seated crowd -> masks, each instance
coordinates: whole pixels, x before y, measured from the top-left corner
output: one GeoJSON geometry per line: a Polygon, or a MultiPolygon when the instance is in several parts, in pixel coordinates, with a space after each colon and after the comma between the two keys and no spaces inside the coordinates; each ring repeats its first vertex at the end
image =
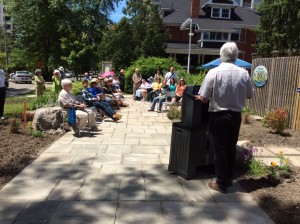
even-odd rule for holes
{"type": "Polygon", "coordinates": [[[135,100],[150,101],[151,103],[151,108],[147,111],[154,111],[156,105],[158,102],[158,112],[160,113],[162,108],[163,102],[168,101],[174,103],[181,104],[181,100],[185,89],[187,85],[184,79],[180,78],[177,83],[177,76],[174,71],[174,67],[171,67],[169,72],[163,77],[159,70],[158,70],[153,79],[152,75],[148,80],[142,79],[138,69],[135,69],[135,72],[132,77],[133,83],[133,96],[135,100]],[[169,92],[173,92],[176,94],[166,94],[169,92]],[[174,97],[166,96],[168,95],[174,95],[174,97]],[[139,80],[141,80],[139,86],[139,80]]]}
{"type": "Polygon", "coordinates": [[[74,106],[77,121],[77,125],[73,127],[74,133],[75,131],[75,136],[79,136],[80,130],[85,128],[86,122],[93,132],[98,130],[96,124],[96,114],[100,110],[104,112],[112,121],[116,122],[122,118],[122,115],[117,113],[114,109],[114,105],[118,110],[121,106],[125,107],[128,105],[124,103],[123,93],[120,88],[119,83],[116,82],[116,78],[102,78],[100,75],[97,80],[97,78],[89,78],[86,74],[82,80],[82,102],[77,101],[75,96],[71,93],[72,87],[72,81],[69,79],[62,79],[61,82],[62,89],[59,94],[58,101],[63,110],[68,114],[69,114],[70,109],[74,106]]]}
{"type": "MultiPolygon", "coordinates": [[[[73,105],[76,113],[77,123],[76,127],[73,127],[76,136],[79,136],[79,130],[84,128],[87,122],[91,130],[97,130],[96,121],[96,113],[100,111],[104,112],[112,121],[116,122],[122,118],[122,115],[117,113],[113,108],[117,109],[128,106],[124,101],[124,98],[122,90],[124,86],[117,75],[112,75],[112,77],[105,77],[91,78],[88,73],[85,73],[82,82],[82,102],[76,101],[76,97],[71,94],[72,86],[72,81],[68,79],[61,79],[61,83],[62,89],[59,94],[58,99],[60,105],[67,114],[73,105]]],[[[132,76],[133,84],[133,95],[135,100],[150,101],[151,103],[151,108],[147,111],[154,111],[156,104],[158,104],[158,108],[157,112],[161,112],[163,103],[167,101],[169,102],[176,103],[180,105],[183,93],[187,85],[184,79],[180,78],[177,83],[177,76],[172,66],[164,78],[159,69],[153,77],[152,76],[146,80],[142,78],[137,68],[132,76]]]]}

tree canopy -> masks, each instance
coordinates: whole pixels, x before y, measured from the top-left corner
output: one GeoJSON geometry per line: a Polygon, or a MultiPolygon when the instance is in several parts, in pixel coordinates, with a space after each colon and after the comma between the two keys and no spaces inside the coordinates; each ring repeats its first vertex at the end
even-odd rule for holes
{"type": "Polygon", "coordinates": [[[264,56],[269,56],[273,50],[278,50],[280,54],[288,51],[289,55],[293,51],[297,51],[299,54],[300,46],[300,4],[300,0],[262,0],[257,9],[260,16],[260,24],[257,31],[260,41],[257,47],[257,51],[264,56]]]}
{"type": "Polygon", "coordinates": [[[77,67],[77,69],[84,70],[96,66],[97,58],[96,46],[101,40],[102,36],[102,32],[106,27],[109,22],[108,16],[110,11],[114,11],[114,6],[121,0],[108,0],[104,1],[100,0],[39,0],[41,1],[31,0],[22,1],[16,0],[7,0],[6,4],[14,26],[14,45],[15,49],[24,50],[31,58],[42,63],[44,70],[48,71],[48,67],[55,67],[62,65],[69,67],[77,67]]]}
{"type": "Polygon", "coordinates": [[[130,66],[133,61],[140,57],[147,57],[152,56],[161,57],[165,55],[165,43],[167,39],[167,34],[164,28],[162,18],[160,17],[157,5],[153,4],[148,0],[147,1],[139,0],[126,0],[127,5],[123,12],[128,17],[123,17],[120,22],[111,27],[109,31],[105,33],[100,47],[101,57],[105,60],[111,60],[116,68],[126,67],[130,66]]]}

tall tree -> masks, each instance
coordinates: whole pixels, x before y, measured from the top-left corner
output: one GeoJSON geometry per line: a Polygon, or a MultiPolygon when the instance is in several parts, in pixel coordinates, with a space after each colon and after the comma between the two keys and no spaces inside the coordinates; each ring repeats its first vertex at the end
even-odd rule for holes
{"type": "Polygon", "coordinates": [[[290,54],[295,49],[299,54],[300,46],[300,35],[299,37],[300,29],[300,0],[262,0],[258,7],[258,12],[260,15],[260,24],[257,30],[257,33],[260,39],[260,42],[257,47],[257,52],[265,56],[269,56],[272,50],[277,50],[281,53],[284,53],[287,49],[290,54]]]}
{"type": "Polygon", "coordinates": [[[36,59],[41,61],[45,70],[48,71],[48,66],[56,66],[60,64],[62,58],[68,66],[81,63],[85,70],[92,66],[96,60],[97,55],[92,53],[95,49],[95,45],[101,41],[101,30],[104,29],[108,21],[108,13],[114,10],[114,5],[121,0],[84,0],[28,0],[24,1],[14,0],[8,0],[8,7],[14,26],[14,38],[16,47],[25,51],[36,59]]]}
{"type": "Polygon", "coordinates": [[[119,23],[113,26],[105,33],[101,44],[99,47],[99,52],[101,56],[104,60],[111,60],[116,68],[122,68],[129,67],[132,61],[136,60],[136,56],[134,52],[136,42],[134,40],[132,27],[127,18],[123,17],[119,23]]]}
{"type": "Polygon", "coordinates": [[[136,42],[136,46],[134,51],[137,57],[144,56],[146,57],[151,56],[164,56],[165,52],[165,43],[167,39],[167,34],[164,28],[162,19],[159,13],[158,8],[156,4],[152,4],[150,0],[126,0],[127,6],[123,13],[129,16],[133,29],[133,37],[136,42]]]}

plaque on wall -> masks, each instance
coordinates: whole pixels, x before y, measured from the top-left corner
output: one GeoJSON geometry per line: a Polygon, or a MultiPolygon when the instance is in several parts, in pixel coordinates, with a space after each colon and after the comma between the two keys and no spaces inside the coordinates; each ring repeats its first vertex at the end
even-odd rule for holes
{"type": "Polygon", "coordinates": [[[256,87],[263,87],[266,83],[268,79],[268,72],[266,68],[267,67],[265,67],[261,65],[260,65],[256,67],[253,73],[253,77],[252,79],[256,87]]]}

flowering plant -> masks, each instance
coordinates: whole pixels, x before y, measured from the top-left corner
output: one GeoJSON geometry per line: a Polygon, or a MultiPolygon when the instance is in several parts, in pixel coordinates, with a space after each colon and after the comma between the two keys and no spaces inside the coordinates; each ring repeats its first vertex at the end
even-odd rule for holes
{"type": "Polygon", "coordinates": [[[271,162],[270,170],[270,174],[269,176],[272,181],[278,183],[280,182],[280,178],[283,176],[287,175],[290,170],[290,163],[288,159],[283,155],[283,151],[280,151],[278,155],[277,153],[276,155],[279,160],[279,164],[278,164],[274,161],[271,162]]]}
{"type": "Polygon", "coordinates": [[[249,169],[249,170],[251,174],[259,176],[264,175],[267,173],[267,169],[263,162],[258,158],[261,154],[262,153],[262,149],[260,149],[260,150],[254,147],[244,149],[241,153],[241,157],[243,161],[244,165],[246,165],[246,168],[249,169]]]}

